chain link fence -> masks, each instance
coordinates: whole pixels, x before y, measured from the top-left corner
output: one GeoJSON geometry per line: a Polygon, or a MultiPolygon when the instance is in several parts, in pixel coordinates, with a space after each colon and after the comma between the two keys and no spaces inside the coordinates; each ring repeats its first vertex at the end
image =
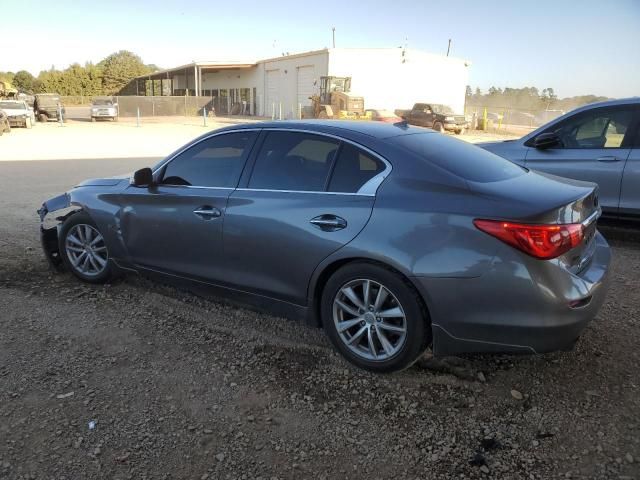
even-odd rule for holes
{"type": "MultiPolygon", "coordinates": [[[[216,97],[204,96],[197,97],[193,96],[115,96],[111,97],[105,96],[61,96],[60,101],[65,106],[89,106],[95,98],[112,98],[118,105],[119,116],[123,117],[190,116],[202,116],[205,108],[207,114],[227,114],[228,109],[228,102],[226,98],[221,99],[216,97]]],[[[236,105],[232,105],[230,113],[236,115],[248,114],[248,107],[240,103],[236,105]]]]}

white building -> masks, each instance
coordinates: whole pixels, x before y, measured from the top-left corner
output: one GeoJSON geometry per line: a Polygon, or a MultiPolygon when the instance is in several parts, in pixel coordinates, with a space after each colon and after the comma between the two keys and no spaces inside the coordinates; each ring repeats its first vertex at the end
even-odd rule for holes
{"type": "Polygon", "coordinates": [[[351,93],[364,97],[365,108],[387,109],[410,108],[416,101],[448,105],[458,113],[464,110],[465,88],[468,83],[468,61],[404,48],[357,49],[343,48],[332,48],[250,62],[198,62],[162,71],[136,79],[136,91],[149,95],[184,95],[210,97],[218,114],[228,114],[236,104],[235,110],[243,107],[245,114],[276,117],[293,118],[297,116],[300,108],[311,104],[309,97],[319,91],[321,76],[351,77],[351,93]]]}

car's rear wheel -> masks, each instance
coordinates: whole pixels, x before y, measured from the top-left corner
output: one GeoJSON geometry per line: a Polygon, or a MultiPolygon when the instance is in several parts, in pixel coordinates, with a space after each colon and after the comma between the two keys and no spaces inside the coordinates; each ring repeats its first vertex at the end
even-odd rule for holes
{"type": "Polygon", "coordinates": [[[38,120],[41,122],[45,123],[48,122],[48,116],[46,114],[42,113],[41,112],[38,116],[38,120]]]}
{"type": "Polygon", "coordinates": [[[59,236],[59,246],[62,258],[67,268],[77,277],[84,281],[91,283],[104,283],[112,277],[113,270],[107,246],[103,237],[97,226],[86,212],[81,211],[72,215],[65,220],[61,228],[59,236]]]}
{"type": "Polygon", "coordinates": [[[360,262],[345,266],[332,275],[325,286],[321,301],[321,313],[325,331],[338,351],[351,362],[361,368],[379,372],[389,372],[401,370],[411,365],[420,357],[431,341],[428,316],[417,293],[400,274],[376,264],[360,262]]]}

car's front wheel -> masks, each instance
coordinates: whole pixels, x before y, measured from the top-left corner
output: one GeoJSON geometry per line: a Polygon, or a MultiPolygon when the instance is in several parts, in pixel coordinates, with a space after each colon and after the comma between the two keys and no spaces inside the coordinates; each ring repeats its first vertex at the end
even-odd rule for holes
{"type": "Polygon", "coordinates": [[[401,370],[413,364],[423,353],[431,341],[431,333],[428,316],[415,290],[404,278],[394,271],[375,264],[358,262],[345,266],[332,275],[324,289],[321,302],[321,312],[324,329],[338,351],[352,363],[362,368],[379,372],[389,372],[401,370]]]}
{"type": "Polygon", "coordinates": [[[82,211],[68,217],[61,226],[59,237],[59,247],[63,261],[68,269],[77,277],[84,281],[91,283],[104,283],[112,277],[113,270],[107,246],[103,236],[94,222],[86,212],[82,211]]]}

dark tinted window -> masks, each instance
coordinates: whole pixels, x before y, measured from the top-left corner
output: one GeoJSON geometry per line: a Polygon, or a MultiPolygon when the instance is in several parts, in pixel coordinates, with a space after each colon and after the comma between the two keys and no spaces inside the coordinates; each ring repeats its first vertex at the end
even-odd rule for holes
{"type": "Polygon", "coordinates": [[[355,193],[369,180],[385,169],[384,163],[350,144],[344,143],[339,153],[329,186],[329,191],[336,192],[355,193]]]}
{"type": "Polygon", "coordinates": [[[236,186],[243,168],[247,156],[256,136],[256,132],[239,132],[219,135],[198,143],[179,155],[167,165],[161,184],[211,187],[226,187],[231,188],[236,186]]]}
{"type": "Polygon", "coordinates": [[[249,184],[249,188],[264,189],[309,191],[324,191],[326,182],[335,153],[338,147],[338,141],[326,137],[310,134],[291,132],[269,132],[258,154],[249,184]]]}
{"type": "Polygon", "coordinates": [[[609,108],[600,108],[585,114],[578,114],[553,127],[550,131],[557,133],[561,140],[564,148],[576,149],[611,148],[619,148],[623,146],[624,137],[633,119],[633,113],[631,109],[609,108]]]}
{"type": "Polygon", "coordinates": [[[503,180],[521,175],[525,170],[507,160],[471,144],[442,135],[433,133],[420,133],[418,134],[409,134],[391,138],[390,141],[414,153],[464,179],[477,182],[490,182],[503,180]]]}

